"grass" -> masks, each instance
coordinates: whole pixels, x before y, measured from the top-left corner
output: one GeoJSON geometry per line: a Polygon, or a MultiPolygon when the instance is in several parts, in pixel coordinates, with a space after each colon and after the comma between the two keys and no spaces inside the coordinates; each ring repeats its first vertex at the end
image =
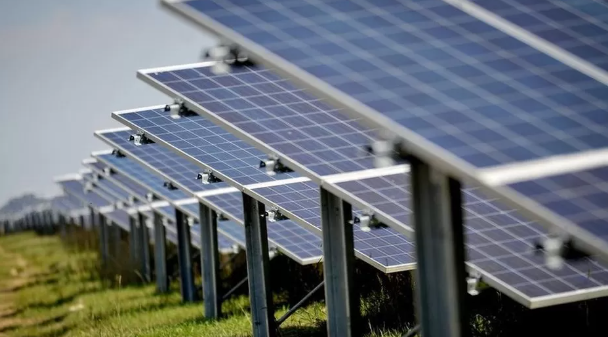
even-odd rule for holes
{"type": "MultiPolygon", "coordinates": [[[[94,268],[97,263],[97,258],[93,251],[70,249],[56,236],[37,236],[31,232],[0,237],[0,337],[15,336],[49,337],[54,336],[210,336],[216,337],[251,336],[251,328],[248,298],[243,295],[230,299],[222,305],[226,318],[216,321],[206,321],[202,315],[202,303],[182,304],[178,290],[162,296],[155,293],[154,285],[109,287],[109,282],[102,282],[94,268]]],[[[322,302],[315,302],[299,310],[281,326],[282,336],[326,336],[325,309],[322,302]]],[[[371,330],[369,337],[391,337],[401,335],[396,331],[371,330]]],[[[277,309],[277,318],[287,311],[286,306],[277,309]]]]}

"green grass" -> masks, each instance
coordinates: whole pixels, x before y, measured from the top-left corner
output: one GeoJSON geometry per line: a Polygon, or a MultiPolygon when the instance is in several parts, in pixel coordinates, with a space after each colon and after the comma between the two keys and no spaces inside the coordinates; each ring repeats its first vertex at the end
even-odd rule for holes
{"type": "MultiPolygon", "coordinates": [[[[0,336],[29,336],[36,337],[69,336],[209,336],[217,337],[250,336],[251,328],[248,297],[242,296],[230,299],[223,304],[223,311],[227,317],[217,321],[207,321],[203,319],[201,303],[182,304],[178,290],[166,295],[156,294],[153,285],[108,288],[109,282],[101,282],[95,271],[96,255],[90,251],[80,251],[68,249],[57,236],[36,236],[32,232],[0,237],[0,336]]],[[[283,336],[326,336],[324,303],[315,302],[298,311],[283,324],[281,331],[283,336]]],[[[371,329],[370,337],[383,336],[388,337],[399,336],[398,332],[390,332],[371,329]]],[[[282,307],[277,310],[277,317],[283,314],[288,308],[282,307]]]]}

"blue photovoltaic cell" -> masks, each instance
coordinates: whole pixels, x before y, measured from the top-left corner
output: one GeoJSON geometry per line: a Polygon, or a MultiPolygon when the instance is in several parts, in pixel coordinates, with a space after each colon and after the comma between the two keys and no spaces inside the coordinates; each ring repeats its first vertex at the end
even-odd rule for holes
{"type": "MultiPolygon", "coordinates": [[[[116,183],[135,195],[138,199],[145,200],[148,190],[133,180],[119,173],[113,172],[109,178],[108,179],[112,180],[116,183]]],[[[85,166],[91,168],[95,172],[101,175],[105,176],[104,169],[108,166],[103,163],[98,162],[84,164],[85,166]]]]}
{"type": "MultiPolygon", "coordinates": [[[[560,270],[546,269],[544,256],[533,252],[535,244],[547,236],[547,232],[538,224],[524,220],[515,210],[505,207],[495,199],[490,199],[481,195],[478,189],[467,188],[463,190],[465,223],[465,239],[469,264],[483,273],[496,278],[507,286],[520,292],[529,298],[558,294],[576,290],[587,290],[608,285],[608,269],[592,259],[566,262],[566,266],[560,270]]],[[[390,176],[339,183],[340,187],[352,193],[361,199],[383,213],[405,223],[409,223],[410,205],[409,179],[408,174],[390,176]]]]}
{"type": "MultiPolygon", "coordinates": [[[[305,1],[263,0],[240,1],[234,0],[195,0],[183,2],[183,6],[205,14],[209,18],[221,24],[346,94],[398,124],[413,131],[424,138],[476,167],[485,167],[600,148],[608,146],[608,124],[597,122],[606,119],[607,86],[572,69],[549,56],[440,0],[425,0],[402,2],[390,0],[362,0],[355,3],[349,0],[309,0],[305,1]]],[[[158,79],[178,88],[189,88],[199,75],[185,70],[180,79],[166,77],[158,79]]],[[[246,101],[237,99],[234,105],[217,105],[211,112],[235,110],[250,106],[246,101]]],[[[234,74],[216,76],[215,81],[230,82],[239,81],[234,74]]]]}
{"type": "MultiPolygon", "coordinates": [[[[321,239],[316,235],[300,226],[291,220],[281,220],[283,221],[271,222],[267,221],[267,228],[268,240],[274,245],[281,248],[285,252],[294,254],[298,259],[305,260],[312,262],[320,260],[322,256],[321,239]]],[[[242,208],[243,206],[242,195],[239,191],[234,193],[228,193],[214,196],[206,197],[206,199],[225,215],[231,217],[235,220],[242,222],[244,217],[242,208]]]]}
{"type": "Polygon", "coordinates": [[[240,246],[244,249],[246,247],[245,238],[244,227],[232,221],[218,221],[217,225],[218,227],[218,231],[220,231],[229,237],[240,246]]]}
{"type": "Polygon", "coordinates": [[[102,197],[97,193],[95,191],[91,191],[86,193],[84,191],[84,186],[82,180],[65,180],[57,183],[64,189],[65,192],[70,194],[74,196],[84,202],[88,205],[97,208],[111,205],[111,203],[107,200],[102,197]]]}
{"type": "Polygon", "coordinates": [[[552,211],[576,224],[581,228],[608,242],[608,167],[602,167],[548,177],[511,184],[509,186],[552,211]]]}
{"type": "Polygon", "coordinates": [[[122,229],[126,231],[130,231],[129,215],[126,211],[119,209],[117,209],[110,212],[107,212],[103,214],[108,220],[122,228],[122,229]]]}
{"type": "Polygon", "coordinates": [[[163,186],[164,180],[159,176],[150,172],[147,168],[131,159],[124,157],[117,157],[111,154],[101,154],[94,157],[109,165],[116,170],[141,184],[143,186],[149,189],[155,194],[167,200],[175,200],[184,199],[188,197],[185,193],[179,190],[170,190],[163,186]]]}
{"type": "Polygon", "coordinates": [[[93,184],[106,193],[114,197],[114,198],[119,199],[125,202],[129,202],[129,199],[131,195],[129,192],[107,179],[103,175],[99,175],[97,181],[90,180],[93,184]]]}
{"type": "Polygon", "coordinates": [[[193,159],[199,164],[206,165],[226,177],[230,178],[238,184],[243,185],[278,180],[295,177],[296,173],[286,173],[273,176],[266,174],[265,170],[259,168],[260,161],[266,159],[267,155],[242,141],[205,118],[198,116],[183,117],[178,119],[170,118],[169,113],[159,109],[116,114],[113,116],[127,126],[145,131],[146,134],[168,144],[193,159]]]}
{"type": "Polygon", "coordinates": [[[477,4],[510,22],[521,27],[537,36],[582,59],[604,70],[608,70],[608,6],[606,2],[591,0],[563,1],[554,0],[540,1],[518,0],[472,0],[477,4]]]}
{"type": "MultiPolygon", "coordinates": [[[[412,240],[390,228],[381,228],[368,232],[361,231],[359,225],[353,226],[354,234],[354,246],[358,257],[370,259],[387,270],[391,269],[395,271],[406,269],[411,269],[416,261],[415,256],[415,248],[412,240]]],[[[279,208],[290,212],[314,226],[319,233],[322,229],[321,224],[320,195],[319,186],[312,182],[299,183],[255,189],[255,192],[276,204],[279,208]]]]}
{"type": "Polygon", "coordinates": [[[171,89],[174,93],[199,105],[205,111],[211,112],[229,124],[238,128],[244,133],[257,138],[260,142],[269,146],[275,151],[301,164],[318,175],[326,175],[374,168],[373,158],[363,151],[364,146],[371,144],[374,140],[374,131],[361,126],[356,119],[346,117],[333,107],[326,104],[266,69],[256,67],[235,69],[229,76],[216,76],[211,71],[211,67],[207,66],[173,71],[149,73],[150,77],[171,89]]]}
{"type": "Polygon", "coordinates": [[[228,187],[226,183],[203,184],[196,179],[198,174],[203,170],[200,167],[187,159],[164,147],[158,144],[146,144],[138,146],[128,140],[128,137],[134,133],[131,131],[115,131],[111,132],[97,132],[98,136],[112,146],[121,150],[125,155],[129,155],[150,166],[171,179],[171,181],[177,183],[192,192],[196,192],[200,191],[228,187]]]}

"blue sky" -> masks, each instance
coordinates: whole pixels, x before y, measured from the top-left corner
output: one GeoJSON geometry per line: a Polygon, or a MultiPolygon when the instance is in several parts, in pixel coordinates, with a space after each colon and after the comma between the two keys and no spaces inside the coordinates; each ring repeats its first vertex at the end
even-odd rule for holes
{"type": "Polygon", "coordinates": [[[186,63],[198,62],[202,49],[215,43],[212,37],[161,8],[157,0],[2,0],[0,7],[0,205],[12,197],[31,192],[44,196],[58,194],[59,190],[52,181],[52,177],[78,171],[81,167],[81,161],[93,151],[108,148],[93,137],[93,130],[121,126],[110,117],[112,111],[166,103],[170,99],[137,79],[135,75],[138,69],[186,63]]]}

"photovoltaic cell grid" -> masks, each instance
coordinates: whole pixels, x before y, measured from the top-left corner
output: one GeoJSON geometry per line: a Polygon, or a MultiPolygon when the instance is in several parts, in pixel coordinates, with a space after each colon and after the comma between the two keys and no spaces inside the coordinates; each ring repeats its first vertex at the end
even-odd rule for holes
{"type": "Polygon", "coordinates": [[[113,147],[117,148],[134,157],[167,176],[173,181],[193,192],[228,187],[228,185],[223,182],[205,185],[196,179],[198,173],[203,172],[200,167],[159,144],[146,144],[138,146],[128,140],[129,136],[134,133],[132,130],[124,131],[97,132],[96,135],[113,147]]]}
{"type": "Polygon", "coordinates": [[[124,157],[119,158],[111,154],[100,154],[95,156],[95,158],[109,165],[116,170],[136,181],[146,188],[150,189],[155,194],[167,200],[175,200],[184,199],[188,197],[185,193],[179,190],[170,190],[163,186],[164,182],[158,175],[151,173],[148,169],[131,159],[124,157]]]}
{"type": "MultiPolygon", "coordinates": [[[[267,221],[267,231],[268,239],[272,245],[279,247],[281,251],[287,254],[293,254],[297,259],[311,263],[320,262],[322,255],[321,240],[318,236],[303,228],[291,220],[283,220],[274,222],[267,221]]],[[[239,192],[235,192],[206,197],[206,199],[225,215],[241,223],[244,221],[242,194],[239,192]]]]}
{"type": "MultiPolygon", "coordinates": [[[[145,201],[146,194],[148,190],[133,180],[119,173],[114,172],[109,178],[107,176],[105,177],[112,180],[123,187],[127,190],[132,193],[138,198],[145,201]]],[[[96,173],[105,175],[104,170],[107,166],[104,163],[98,162],[84,164],[85,166],[91,169],[96,173]]]]}
{"type": "MultiPolygon", "coordinates": [[[[397,271],[413,268],[416,261],[415,256],[415,248],[413,242],[391,228],[381,228],[368,232],[362,231],[358,225],[353,226],[355,251],[358,257],[371,260],[376,264],[381,266],[386,271],[397,271]]],[[[282,209],[290,212],[314,226],[319,233],[322,229],[321,224],[320,194],[318,185],[312,182],[304,182],[278,186],[255,189],[255,192],[268,199],[282,209]]]]}
{"type": "MultiPolygon", "coordinates": [[[[404,237],[391,229],[386,229],[373,233],[364,233],[357,228],[355,235],[358,240],[355,244],[360,257],[371,259],[374,265],[378,265],[385,271],[396,271],[411,267],[410,265],[414,262],[413,255],[413,245],[404,237]]],[[[317,186],[313,184],[308,186],[309,198],[308,203],[315,205],[316,209],[311,211],[304,209],[302,204],[286,203],[286,198],[272,200],[286,210],[302,210],[298,216],[320,230],[319,190],[317,186]]],[[[233,194],[210,197],[205,198],[233,216],[233,219],[243,219],[241,193],[233,193],[233,194]]],[[[118,115],[131,120],[137,128],[151,134],[148,125],[143,118],[129,118],[129,116],[138,112],[129,112],[118,115]]],[[[175,126],[181,120],[165,117],[169,114],[163,111],[161,114],[155,112],[152,118],[157,118],[161,115],[166,126],[175,126]]],[[[269,225],[269,237],[287,248],[287,244],[279,238],[269,225]]],[[[307,229],[297,229],[296,234],[300,232],[308,238],[312,235],[307,229]]],[[[117,143],[122,139],[126,139],[126,135],[115,137],[117,143]]],[[[320,239],[315,235],[315,246],[320,246],[320,239]]],[[[293,237],[293,233],[286,233],[283,238],[293,237]]],[[[218,170],[218,173],[231,177],[222,170],[218,170]]],[[[367,167],[355,166],[359,169],[372,167],[368,165],[367,167]]],[[[136,146],[131,144],[123,144],[127,146],[136,146]]],[[[353,146],[353,150],[361,148],[353,146]]],[[[256,189],[255,193],[262,193],[256,189]]],[[[144,148],[148,144],[139,147],[144,148]]]]}
{"type": "Polygon", "coordinates": [[[113,114],[113,117],[131,128],[144,130],[148,136],[166,143],[178,149],[189,158],[193,159],[196,163],[208,166],[225,176],[229,177],[238,184],[243,185],[284,179],[298,176],[294,173],[287,173],[274,176],[269,176],[264,169],[259,168],[260,160],[266,159],[267,155],[244,142],[203,117],[197,116],[183,117],[175,120],[160,108],[136,112],[113,114]]]}
{"type": "Polygon", "coordinates": [[[151,72],[146,74],[152,79],[168,87],[173,95],[177,95],[198,105],[205,111],[214,115],[223,120],[232,127],[240,129],[242,133],[255,137],[263,144],[301,164],[318,175],[326,175],[374,168],[373,158],[363,151],[363,147],[373,142],[374,131],[361,126],[356,119],[349,118],[342,115],[334,108],[326,104],[266,69],[256,67],[235,69],[229,76],[212,74],[210,65],[163,72],[151,72]]]}
{"type": "MultiPolygon", "coordinates": [[[[234,0],[210,1],[195,0],[176,5],[201,14],[196,17],[204,24],[211,20],[240,35],[353,98],[385,117],[410,130],[476,167],[485,167],[600,148],[608,146],[608,124],[598,122],[606,119],[606,102],[608,87],[574,70],[516,39],[440,0],[427,0],[403,2],[368,0],[314,0],[300,1],[254,0],[245,2],[234,0]]],[[[225,75],[227,81],[234,80],[234,75],[225,75]]],[[[386,123],[385,127],[395,129],[393,123],[386,123]]]]}
{"type": "Polygon", "coordinates": [[[245,239],[244,227],[232,221],[218,221],[217,225],[218,227],[218,231],[220,231],[243,248],[247,247],[246,246],[245,239]]]}
{"type": "MultiPolygon", "coordinates": [[[[320,248],[320,239],[308,231],[290,221],[283,226],[268,226],[268,236],[271,241],[282,247],[287,254],[291,254],[301,261],[319,260],[321,255],[320,248]]],[[[193,168],[185,166],[172,166],[172,159],[183,160],[168,150],[164,150],[160,157],[154,157],[160,145],[148,144],[137,146],[121,139],[128,139],[129,131],[119,132],[98,133],[101,138],[117,145],[118,149],[123,149],[144,162],[158,169],[158,165],[162,166],[162,171],[173,180],[176,175],[179,182],[183,181],[184,171],[193,168]]],[[[245,170],[255,166],[256,171],[255,175],[263,175],[273,179],[258,167],[260,159],[264,158],[262,153],[258,151],[260,156],[250,161],[245,170]]],[[[200,191],[208,188],[221,188],[229,186],[224,183],[217,183],[204,185],[199,182],[197,186],[193,186],[193,191],[200,191]]],[[[243,219],[242,204],[240,193],[235,193],[239,196],[237,205],[231,205],[236,219],[243,219]]],[[[228,177],[233,177],[234,169],[219,169],[219,162],[212,167],[228,177]]],[[[169,217],[167,212],[175,211],[172,206],[157,208],[157,210],[173,220],[174,216],[169,217]]],[[[246,181],[244,177],[236,176],[235,181],[246,181]]],[[[198,214],[198,204],[193,204],[189,207],[196,207],[194,214],[198,214]]],[[[214,200],[222,202],[222,197],[218,195],[214,200]]],[[[227,151],[223,145],[218,151],[227,151]]],[[[224,154],[238,155],[235,151],[224,154]]],[[[146,133],[150,129],[141,127],[146,133]]],[[[280,176],[290,177],[290,174],[283,174],[280,176]]],[[[190,171],[194,177],[197,171],[190,171]]],[[[259,177],[256,182],[263,179],[259,177]]],[[[252,152],[257,150],[252,147],[252,152]]],[[[188,166],[192,166],[188,161],[188,166]]]]}
{"type": "Polygon", "coordinates": [[[84,175],[83,177],[88,181],[89,181],[100,190],[107,195],[113,197],[111,198],[119,199],[124,202],[129,202],[130,193],[114,183],[107,179],[102,175],[96,173],[84,175]],[[93,174],[99,175],[97,181],[94,181],[93,174]]]}
{"type": "Polygon", "coordinates": [[[555,0],[541,1],[513,0],[472,0],[477,4],[491,12],[572,54],[604,70],[608,70],[608,6],[605,2],[592,0],[560,1],[555,0]]]}
{"type": "Polygon", "coordinates": [[[583,229],[608,242],[608,167],[600,167],[592,169],[511,184],[510,187],[547,208],[557,214],[577,224],[583,229]]]}
{"type": "MultiPolygon", "coordinates": [[[[515,210],[504,207],[498,200],[486,198],[476,188],[467,188],[463,190],[465,223],[465,238],[469,265],[498,280],[501,284],[491,284],[499,289],[512,289],[524,295],[525,299],[533,302],[535,298],[550,295],[576,296],[568,293],[578,290],[592,291],[608,285],[608,268],[591,259],[568,261],[562,270],[552,270],[548,269],[543,255],[534,253],[534,244],[546,237],[547,233],[540,225],[524,220],[515,210]]],[[[411,212],[407,207],[410,197],[408,175],[401,174],[393,176],[341,183],[337,184],[373,206],[378,205],[378,209],[384,209],[388,215],[400,221],[410,221],[408,216],[411,212]],[[401,209],[392,214],[393,207],[383,208],[387,204],[400,205],[401,209]]]]}
{"type": "Polygon", "coordinates": [[[57,183],[64,189],[65,192],[70,194],[74,196],[84,202],[88,205],[96,208],[108,206],[112,203],[105,199],[95,192],[91,191],[86,193],[84,191],[84,186],[82,180],[65,180],[57,183]]]}

